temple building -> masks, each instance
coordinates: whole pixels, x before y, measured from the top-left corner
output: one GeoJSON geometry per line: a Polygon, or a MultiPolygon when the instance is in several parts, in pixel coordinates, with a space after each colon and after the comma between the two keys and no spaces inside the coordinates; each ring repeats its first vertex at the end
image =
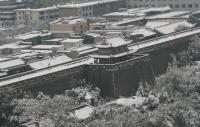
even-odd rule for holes
{"type": "Polygon", "coordinates": [[[94,59],[95,57],[95,63],[98,64],[113,64],[130,59],[133,55],[131,54],[135,51],[129,51],[127,44],[131,43],[126,41],[120,37],[113,37],[111,38],[104,39],[104,40],[101,45],[96,45],[97,48],[99,48],[99,50],[97,54],[91,55],[94,59]]]}

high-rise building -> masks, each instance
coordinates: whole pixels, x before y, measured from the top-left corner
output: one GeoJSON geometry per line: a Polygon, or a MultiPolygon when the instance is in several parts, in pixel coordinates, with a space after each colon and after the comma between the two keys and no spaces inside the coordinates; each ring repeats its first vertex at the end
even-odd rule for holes
{"type": "Polygon", "coordinates": [[[200,9],[200,0],[127,0],[126,3],[128,8],[132,8],[147,7],[154,7],[169,6],[174,10],[189,10],[191,11],[200,9]]]}
{"type": "Polygon", "coordinates": [[[0,0],[0,21],[5,21],[9,20],[7,21],[13,21],[14,23],[15,17],[15,10],[21,8],[25,7],[24,6],[24,3],[20,0],[0,0]]]}

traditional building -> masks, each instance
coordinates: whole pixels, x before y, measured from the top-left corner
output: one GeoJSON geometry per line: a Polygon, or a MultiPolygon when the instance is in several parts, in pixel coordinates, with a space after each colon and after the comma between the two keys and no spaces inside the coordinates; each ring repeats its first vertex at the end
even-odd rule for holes
{"type": "Polygon", "coordinates": [[[110,38],[104,39],[103,43],[100,45],[96,45],[97,48],[99,48],[98,53],[93,55],[91,55],[94,59],[95,57],[95,63],[98,64],[113,64],[130,59],[132,55],[133,51],[134,50],[130,51],[129,50],[127,45],[131,42],[128,42],[126,41],[120,37],[114,37],[110,38]]]}

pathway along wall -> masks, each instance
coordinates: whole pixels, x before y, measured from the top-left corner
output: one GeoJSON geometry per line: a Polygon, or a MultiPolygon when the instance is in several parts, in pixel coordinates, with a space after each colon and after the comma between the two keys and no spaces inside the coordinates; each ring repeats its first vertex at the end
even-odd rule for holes
{"type": "Polygon", "coordinates": [[[188,49],[188,45],[191,41],[191,39],[192,37],[189,38],[188,37],[180,39],[170,42],[171,43],[166,43],[159,46],[159,45],[152,47],[147,48],[149,49],[143,49],[138,52],[138,53],[142,53],[149,54],[150,58],[152,62],[153,69],[156,76],[160,76],[158,75],[165,73],[168,67],[170,61],[171,63],[172,61],[171,56],[172,52],[174,54],[176,54],[188,49]]]}

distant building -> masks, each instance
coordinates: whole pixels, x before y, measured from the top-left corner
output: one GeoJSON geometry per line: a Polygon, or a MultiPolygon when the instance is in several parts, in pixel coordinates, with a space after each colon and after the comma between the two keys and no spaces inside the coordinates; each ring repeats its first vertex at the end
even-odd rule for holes
{"type": "Polygon", "coordinates": [[[59,18],[59,19],[54,21],[50,23],[50,31],[57,32],[55,31],[59,32],[61,31],[63,32],[82,33],[87,31],[88,30],[89,30],[88,20],[83,18],[73,17],[62,17],[64,18],[59,18]]]}
{"type": "Polygon", "coordinates": [[[118,36],[116,37],[106,38],[102,43],[101,45],[97,45],[94,47],[99,48],[97,54],[90,55],[95,59],[95,64],[114,64],[122,61],[127,60],[131,58],[133,51],[134,53],[133,49],[132,51],[129,50],[127,45],[130,44],[130,41],[127,41],[122,38],[118,36]]]}
{"type": "Polygon", "coordinates": [[[85,34],[84,35],[84,39],[83,43],[86,44],[97,44],[103,40],[105,38],[99,34],[95,33],[87,33],[85,34]]]}
{"type": "Polygon", "coordinates": [[[175,18],[179,17],[180,18],[184,18],[184,16],[186,16],[190,14],[192,12],[188,11],[172,11],[172,12],[161,14],[156,15],[147,17],[146,19],[151,20],[164,19],[166,22],[167,17],[168,19],[171,18],[175,18]]]}
{"type": "Polygon", "coordinates": [[[15,10],[18,9],[22,8],[24,7],[24,3],[20,0],[0,0],[0,21],[13,21],[14,23],[15,17],[15,10]]]}
{"type": "Polygon", "coordinates": [[[18,74],[22,72],[25,72],[31,70],[31,69],[27,64],[26,66],[26,62],[21,59],[17,58],[7,57],[2,57],[4,58],[0,58],[0,77],[8,76],[18,74]]]}
{"type": "Polygon", "coordinates": [[[64,48],[67,49],[74,47],[78,47],[82,45],[83,43],[83,39],[73,39],[67,38],[69,39],[66,39],[62,41],[61,42],[62,45],[64,45],[64,48]]]}
{"type": "Polygon", "coordinates": [[[35,51],[40,50],[44,50],[56,52],[65,50],[64,49],[64,46],[62,45],[36,45],[31,47],[32,50],[37,50],[35,51]]]}
{"type": "Polygon", "coordinates": [[[93,54],[97,52],[98,50],[99,49],[90,45],[83,45],[79,47],[75,47],[67,50],[68,51],[63,52],[68,56],[74,59],[74,58],[81,57],[93,54]]]}
{"type": "Polygon", "coordinates": [[[80,3],[63,5],[59,6],[60,15],[61,17],[74,16],[90,17],[101,16],[104,14],[112,12],[117,10],[123,6],[124,2],[124,0],[96,0],[96,1],[80,3]]]}
{"type": "Polygon", "coordinates": [[[28,45],[20,45],[17,43],[10,43],[12,44],[7,44],[0,46],[0,55],[5,55],[3,56],[8,55],[19,53],[20,53],[21,50],[24,49],[31,47],[28,45]]]}
{"type": "Polygon", "coordinates": [[[14,36],[14,40],[18,41],[31,42],[32,45],[42,44],[40,43],[44,40],[48,40],[51,39],[52,33],[46,32],[33,31],[28,33],[22,34],[21,34],[14,36]]]}
{"type": "Polygon", "coordinates": [[[162,26],[155,28],[155,32],[156,31],[160,33],[165,35],[166,34],[175,33],[173,32],[181,31],[185,29],[192,29],[190,28],[194,27],[194,25],[189,23],[186,21],[180,21],[182,22],[177,22],[162,26]]]}
{"type": "Polygon", "coordinates": [[[38,25],[49,22],[50,21],[57,19],[59,15],[58,8],[56,7],[47,7],[47,8],[31,9],[17,9],[16,12],[16,24],[18,25],[22,24],[27,25],[38,25]]]}
{"type": "Polygon", "coordinates": [[[140,8],[128,9],[128,10],[126,9],[115,12],[113,12],[108,14],[102,15],[107,19],[112,21],[121,20],[125,18],[135,18],[139,17],[150,16],[158,14],[170,12],[171,8],[168,6],[164,6],[166,7],[160,7],[144,8],[140,8]]]}
{"type": "Polygon", "coordinates": [[[53,38],[55,39],[45,40],[41,43],[43,44],[50,45],[60,45],[62,43],[60,42],[64,40],[64,38],[53,38]]]}
{"type": "Polygon", "coordinates": [[[196,10],[200,9],[200,1],[198,0],[127,0],[126,3],[128,8],[133,8],[150,7],[156,7],[169,6],[174,10],[196,10]]]}
{"type": "Polygon", "coordinates": [[[149,39],[155,38],[157,34],[153,31],[150,29],[143,27],[135,29],[134,28],[131,32],[130,30],[130,36],[129,34],[130,38],[134,41],[132,42],[137,42],[149,39]]]}

